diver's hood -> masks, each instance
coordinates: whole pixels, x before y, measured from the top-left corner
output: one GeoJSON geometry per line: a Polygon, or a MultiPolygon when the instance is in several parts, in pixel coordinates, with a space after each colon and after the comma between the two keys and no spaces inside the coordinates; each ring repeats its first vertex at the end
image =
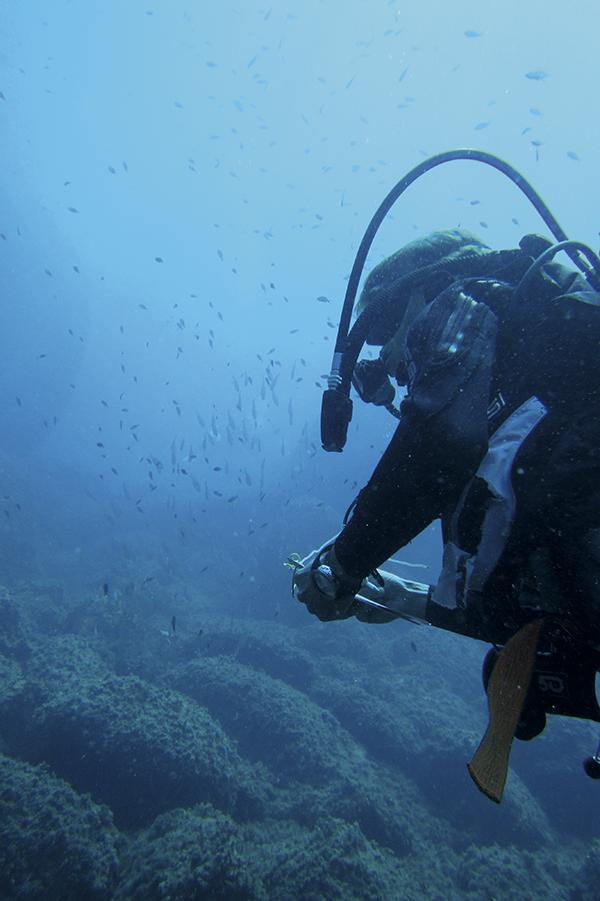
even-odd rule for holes
{"type": "Polygon", "coordinates": [[[493,251],[468,230],[456,229],[436,231],[422,238],[412,241],[384,260],[373,269],[366,280],[355,311],[358,316],[374,303],[378,304],[397,295],[393,304],[384,306],[394,309],[392,321],[386,316],[377,316],[370,329],[367,339],[367,344],[380,346],[385,344],[392,338],[404,308],[408,303],[410,292],[406,286],[409,275],[411,288],[417,285],[426,289],[426,302],[431,300],[439,290],[437,280],[430,277],[436,272],[449,271],[457,278],[469,275],[473,262],[480,263],[482,257],[493,251]],[[433,296],[427,296],[427,281],[431,286],[433,296]],[[419,279],[420,272],[424,278],[419,279]]]}

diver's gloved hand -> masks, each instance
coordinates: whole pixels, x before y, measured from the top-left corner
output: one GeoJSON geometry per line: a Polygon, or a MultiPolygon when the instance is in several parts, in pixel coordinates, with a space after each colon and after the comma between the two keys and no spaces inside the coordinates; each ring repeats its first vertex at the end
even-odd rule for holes
{"type": "Polygon", "coordinates": [[[354,598],[363,581],[347,574],[336,557],[334,546],[330,545],[309,555],[295,571],[293,579],[293,593],[297,600],[304,604],[310,612],[323,622],[348,618],[356,613],[354,598]]]}
{"type": "Polygon", "coordinates": [[[371,578],[364,580],[359,592],[356,605],[356,618],[365,623],[385,623],[401,618],[416,623],[428,623],[428,601],[431,587],[427,584],[403,578],[393,573],[380,569],[377,574],[379,578],[378,582],[371,578]]]}
{"type": "Polygon", "coordinates": [[[353,369],[352,382],[357,392],[363,401],[379,406],[387,406],[393,403],[395,398],[395,390],[390,382],[389,377],[382,359],[370,360],[359,360],[353,369]]]}

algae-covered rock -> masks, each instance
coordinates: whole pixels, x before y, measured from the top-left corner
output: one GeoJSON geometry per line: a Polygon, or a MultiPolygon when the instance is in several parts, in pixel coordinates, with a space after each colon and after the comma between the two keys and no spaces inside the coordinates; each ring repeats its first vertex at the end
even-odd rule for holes
{"type": "Polygon", "coordinates": [[[79,795],[67,784],[50,773],[43,767],[30,765],[0,755],[0,894],[1,898],[54,899],[81,901],[112,898],[112,889],[116,880],[118,838],[109,809],[93,803],[89,797],[79,795]]]}
{"type": "MultiPolygon", "coordinates": [[[[486,847],[471,846],[461,857],[458,863],[455,876],[456,885],[464,898],[475,901],[493,898],[503,901],[512,901],[515,897],[522,901],[539,901],[542,897],[556,901],[567,901],[573,897],[571,891],[570,866],[567,858],[562,859],[562,870],[557,858],[557,853],[532,853],[513,847],[501,847],[493,845],[486,847]]],[[[598,898],[597,889],[594,898],[598,898]]]]}
{"type": "Polygon", "coordinates": [[[30,676],[41,698],[23,725],[17,750],[33,762],[45,762],[80,790],[88,792],[111,807],[118,823],[130,827],[146,824],[163,811],[208,800],[218,808],[244,816],[257,815],[261,787],[256,776],[238,755],[230,739],[206,710],[175,691],[151,685],[134,676],[122,677],[113,675],[83,641],[57,639],[48,641],[46,651],[30,669],[30,676]]]}
{"type": "MultiPolygon", "coordinates": [[[[272,901],[287,901],[292,898],[307,901],[320,901],[324,899],[342,899],[350,901],[378,901],[385,898],[397,898],[406,901],[420,901],[425,897],[420,886],[411,884],[411,879],[404,866],[389,852],[366,839],[357,825],[326,815],[317,822],[313,828],[301,830],[296,826],[289,828],[284,824],[265,831],[264,838],[255,831],[255,841],[262,845],[257,861],[268,898],[272,901]]],[[[449,883],[441,883],[445,888],[449,888],[449,883]]],[[[439,898],[449,895],[440,893],[439,898]]]]}
{"type": "Polygon", "coordinates": [[[384,686],[369,683],[358,663],[351,668],[334,660],[335,675],[329,675],[325,661],[325,674],[315,680],[310,695],[333,713],[349,733],[369,753],[369,758],[401,772],[414,786],[439,817],[445,817],[453,826],[486,843],[500,842],[509,844],[516,841],[529,848],[542,847],[552,843],[551,831],[546,813],[515,771],[511,769],[503,804],[499,809],[477,792],[467,773],[466,763],[471,759],[481,737],[472,725],[475,718],[465,701],[439,680],[434,689],[414,672],[414,678],[406,679],[415,669],[410,667],[388,677],[384,686]]]}
{"type": "Polygon", "coordinates": [[[168,680],[172,685],[204,706],[219,720],[228,733],[236,739],[243,754],[254,760],[259,760],[288,779],[321,784],[340,772],[340,763],[344,769],[353,759],[358,762],[358,750],[346,731],[341,728],[335,717],[288,684],[226,657],[213,657],[205,659],[199,658],[177,669],[168,680]]]}
{"type": "Polygon", "coordinates": [[[24,662],[34,652],[39,636],[61,631],[66,617],[63,590],[59,584],[27,580],[23,580],[9,588],[0,585],[0,652],[24,662]]]}
{"type": "Polygon", "coordinates": [[[27,626],[23,608],[13,593],[3,586],[0,586],[0,653],[19,660],[25,660],[30,654],[31,631],[27,626]]]}
{"type": "Polygon", "coordinates": [[[23,674],[21,665],[15,660],[0,654],[0,716],[8,715],[10,711],[23,695],[25,688],[25,680],[23,674]]]}
{"type": "Polygon", "coordinates": [[[134,838],[123,856],[121,880],[114,901],[155,901],[162,898],[171,901],[185,901],[189,899],[234,899],[266,898],[259,881],[253,877],[248,864],[252,861],[251,849],[247,849],[242,841],[240,827],[228,816],[221,813],[208,804],[203,804],[187,810],[176,810],[159,816],[153,824],[134,838]]]}
{"type": "Polygon", "coordinates": [[[5,752],[9,750],[7,738],[10,731],[8,724],[15,719],[19,717],[24,704],[26,685],[21,666],[17,661],[0,654],[0,752],[5,752]]]}
{"type": "Polygon", "coordinates": [[[574,876],[572,883],[572,891],[568,898],[573,901],[597,901],[599,896],[600,878],[600,838],[585,846],[585,857],[583,863],[579,864],[578,871],[574,876]]]}
{"type": "MultiPolygon", "coordinates": [[[[309,829],[288,821],[241,826],[206,803],[189,810],[179,810],[160,816],[151,827],[136,836],[123,856],[122,875],[114,901],[132,899],[182,901],[189,899],[247,899],[253,901],[287,901],[292,898],[307,901],[338,898],[353,901],[378,901],[382,898],[401,898],[411,901],[423,898],[422,886],[415,885],[413,890],[401,864],[391,854],[365,839],[358,826],[325,815],[309,829]]],[[[450,883],[441,883],[447,890],[450,883]]]]}
{"type": "Polygon", "coordinates": [[[184,637],[179,643],[180,660],[226,656],[259,672],[263,672],[301,690],[305,690],[319,669],[319,659],[302,645],[302,634],[288,627],[270,622],[246,620],[233,620],[225,617],[212,615],[203,617],[201,633],[191,637],[184,637]]]}
{"type": "Polygon", "coordinates": [[[237,740],[241,753],[251,760],[260,761],[272,771],[280,795],[274,805],[278,816],[293,818],[304,825],[312,826],[319,817],[329,814],[358,824],[366,837],[405,855],[412,849],[417,821],[426,831],[430,818],[413,785],[405,778],[376,765],[329,711],[322,708],[307,696],[279,680],[225,657],[195,660],[176,669],[172,674],[171,683],[209,709],[227,732],[237,740]]]}

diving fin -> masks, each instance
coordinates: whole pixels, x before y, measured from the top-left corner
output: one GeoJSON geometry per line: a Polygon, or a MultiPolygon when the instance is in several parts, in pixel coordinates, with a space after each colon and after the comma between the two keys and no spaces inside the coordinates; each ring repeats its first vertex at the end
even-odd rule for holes
{"type": "Polygon", "coordinates": [[[511,747],[527,695],[535,663],[539,636],[545,620],[539,619],[527,624],[511,637],[500,653],[489,680],[487,689],[489,717],[487,730],[478,748],[468,766],[468,770],[479,790],[496,803],[501,802],[507,775],[511,747]]]}

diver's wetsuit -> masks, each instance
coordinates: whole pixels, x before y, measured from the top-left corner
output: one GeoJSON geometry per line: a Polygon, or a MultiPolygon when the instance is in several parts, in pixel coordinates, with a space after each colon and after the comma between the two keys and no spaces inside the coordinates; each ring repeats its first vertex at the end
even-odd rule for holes
{"type": "MultiPolygon", "coordinates": [[[[362,578],[385,561],[435,519],[442,517],[445,541],[449,517],[485,455],[490,435],[529,397],[538,397],[548,412],[522,444],[511,470],[517,509],[510,537],[480,599],[480,614],[488,623],[499,610],[507,626],[507,606],[512,605],[515,627],[519,619],[519,597],[531,575],[529,563],[534,557],[581,621],[582,607],[592,605],[588,626],[600,632],[600,618],[590,591],[600,598],[600,391],[597,378],[597,358],[600,336],[599,299],[581,277],[552,262],[532,281],[525,302],[511,305],[512,290],[504,283],[473,279],[452,285],[428,305],[410,328],[407,339],[408,390],[398,428],[366,487],[360,492],[350,520],[335,542],[336,556],[349,575],[362,578]]],[[[434,622],[452,628],[443,610],[438,623],[434,622]]],[[[481,637],[490,637],[490,628],[479,629],[481,637]]]]}

